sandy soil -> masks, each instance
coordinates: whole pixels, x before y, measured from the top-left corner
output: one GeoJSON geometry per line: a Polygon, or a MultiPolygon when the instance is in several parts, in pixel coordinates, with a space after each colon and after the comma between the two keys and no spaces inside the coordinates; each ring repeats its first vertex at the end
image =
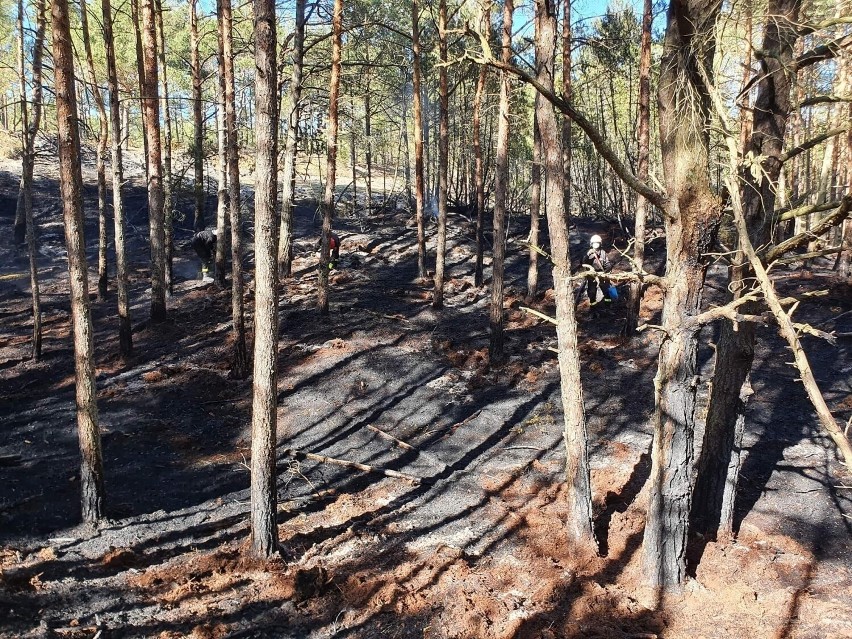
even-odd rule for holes
{"type": "MultiPolygon", "coordinates": [[[[773,328],[762,327],[737,515],[738,539],[727,543],[693,541],[693,578],[682,594],[660,600],[641,586],[639,567],[651,435],[648,429],[658,339],[651,331],[627,346],[618,343],[621,310],[594,322],[584,301],[579,316],[600,555],[582,554],[565,542],[561,476],[561,412],[551,326],[520,310],[525,282],[524,225],[518,217],[510,222],[507,365],[497,371],[486,368],[488,289],[473,287],[471,226],[463,214],[451,214],[446,310],[431,310],[429,282],[417,281],[414,233],[404,210],[338,220],[344,257],[332,279],[331,316],[321,320],[314,311],[315,245],[320,221],[308,199],[297,210],[296,276],[283,286],[281,304],[279,443],[279,560],[262,567],[243,558],[247,539],[250,382],[228,379],[230,293],[199,283],[193,252],[178,248],[169,322],[148,326],[145,194],[137,178],[129,198],[135,355],[128,361],[118,360],[115,294],[93,304],[109,521],[96,529],[79,525],[79,484],[67,287],[55,175],[42,166],[37,199],[46,353],[39,364],[28,360],[30,316],[26,259],[5,238],[0,248],[0,637],[138,637],[581,638],[852,637],[852,491],[828,439],[816,430],[815,419],[773,328]],[[413,481],[285,456],[285,447],[326,455],[418,477],[413,481]]],[[[829,293],[803,303],[796,316],[828,330],[852,332],[850,285],[833,281],[825,264],[811,272],[777,271],[784,293],[824,289],[829,293]]],[[[804,338],[829,405],[845,421],[851,414],[849,339],[832,345],[804,338]]],[[[13,162],[0,167],[0,228],[11,228],[17,181],[13,162]]],[[[87,235],[90,255],[95,256],[94,186],[88,183],[87,235]]],[[[702,348],[702,408],[713,363],[710,346],[702,348]]],[[[661,296],[651,289],[642,312],[648,320],[660,311],[661,296]]],[[[580,222],[574,248],[581,251],[581,235],[610,229],[580,222]]],[[[188,221],[178,220],[178,247],[190,237],[188,221]]],[[[546,291],[534,306],[552,314],[552,296],[546,291]]],[[[722,287],[723,269],[713,267],[709,284],[722,287]]],[[[656,242],[651,262],[660,268],[663,247],[656,242]]],[[[178,205],[190,212],[190,193],[178,205]]]]}

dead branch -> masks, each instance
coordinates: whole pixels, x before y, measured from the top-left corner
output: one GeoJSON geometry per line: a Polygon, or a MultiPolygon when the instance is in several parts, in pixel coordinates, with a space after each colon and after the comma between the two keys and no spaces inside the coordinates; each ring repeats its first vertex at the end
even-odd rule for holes
{"type": "Polygon", "coordinates": [[[402,479],[417,484],[424,482],[423,478],[417,477],[409,474],[357,462],[329,457],[295,449],[288,448],[283,451],[283,455],[299,459],[305,459],[357,469],[366,472],[381,474],[390,477],[402,479]]]}
{"type": "Polygon", "coordinates": [[[737,308],[747,303],[759,299],[755,294],[746,294],[722,306],[712,308],[691,318],[688,318],[684,323],[684,329],[689,330],[693,330],[698,327],[711,323],[720,319],[727,318],[734,322],[748,321],[755,322],[763,322],[764,318],[759,315],[743,315],[737,312],[737,308]]]}
{"type": "MultiPolygon", "coordinates": [[[[744,216],[740,192],[735,180],[739,172],[738,161],[738,140],[733,131],[724,103],[712,84],[708,81],[707,86],[721,123],[728,152],[729,172],[724,180],[730,194],[734,221],[739,236],[740,248],[750,263],[765,300],[776,320],[781,334],[794,354],[795,364],[799,372],[802,383],[823,427],[835,443],[843,458],[847,468],[852,468],[852,447],[831,413],[820,390],[798,336],[797,329],[788,313],[784,311],[777,293],[765,267],[750,240],[747,223],[744,216]]],[[[842,208],[848,208],[852,202],[852,196],[846,195],[842,208]]]]}
{"type": "Polygon", "coordinates": [[[775,212],[774,217],[775,221],[784,221],[818,212],[822,212],[834,209],[842,205],[840,200],[818,204],[801,206],[793,209],[781,209],[775,212]]]}
{"type": "Polygon", "coordinates": [[[849,130],[850,126],[848,124],[843,126],[831,129],[805,142],[781,155],[779,160],[782,164],[797,156],[811,148],[832,137],[843,134],[849,130]]]}
{"type": "Polygon", "coordinates": [[[843,48],[848,47],[852,42],[852,34],[844,34],[844,35],[808,51],[797,57],[793,62],[794,68],[798,71],[817,62],[835,58],[843,48]]]}
{"type": "Polygon", "coordinates": [[[826,232],[843,221],[849,214],[852,207],[852,195],[846,195],[841,201],[840,206],[822,220],[812,229],[798,234],[767,250],[762,256],[766,263],[771,263],[784,255],[785,253],[803,246],[826,232]]]}
{"type": "Polygon", "coordinates": [[[842,247],[831,247],[825,249],[809,252],[807,253],[794,255],[789,257],[776,260],[773,264],[778,265],[788,264],[833,254],[840,252],[845,249],[842,247]]]}
{"type": "Polygon", "coordinates": [[[418,455],[422,456],[441,468],[445,468],[446,464],[439,459],[434,455],[430,453],[422,451],[384,431],[372,425],[368,425],[367,428],[381,436],[394,442],[400,447],[406,450],[412,451],[418,455]]]}

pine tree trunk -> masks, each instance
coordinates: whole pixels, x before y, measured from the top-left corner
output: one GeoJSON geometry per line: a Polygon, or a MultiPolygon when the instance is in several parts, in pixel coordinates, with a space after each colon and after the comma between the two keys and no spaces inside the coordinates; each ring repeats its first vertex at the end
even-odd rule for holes
{"type": "MultiPolygon", "coordinates": [[[[143,0],[130,0],[132,21],[134,26],[137,73],[138,77],[140,110],[143,114],[141,125],[143,146],[143,152],[146,180],[148,180],[149,172],[149,155],[147,122],[144,115],[145,109],[145,102],[146,88],[144,59],[142,39],[142,29],[140,15],[140,2],[143,0]]],[[[129,136],[130,116],[128,107],[127,115],[128,135],[128,150],[129,148],[129,136]]]]}
{"type": "Polygon", "coordinates": [[[107,197],[105,159],[109,131],[107,117],[104,103],[96,78],[88,25],[88,12],[86,0],[80,0],[81,10],[81,26],[90,88],[97,108],[99,121],[99,128],[96,152],[96,165],[98,200],[98,223],[99,233],[98,256],[98,298],[101,302],[106,299],[108,284],[107,244],[108,240],[106,210],[107,204],[107,197]]]}
{"type": "MultiPolygon", "coordinates": [[[[733,508],[738,480],[740,451],[747,399],[751,393],[749,378],[754,356],[755,328],[748,322],[735,326],[728,320],[723,320],[723,328],[716,349],[716,362],[704,436],[693,499],[691,521],[694,531],[709,536],[729,537],[733,532],[733,508]]],[[[793,52],[797,36],[795,28],[802,0],[770,0],[762,50],[771,56],[765,60],[767,72],[758,85],[747,149],[757,157],[764,157],[762,178],[757,182],[750,171],[743,171],[741,194],[746,221],[753,246],[762,245],[770,239],[770,214],[774,211],[784,143],[784,134],[791,106],[793,52]]],[[[736,296],[741,294],[745,280],[754,277],[744,254],[739,251],[734,258],[730,285],[736,296]]],[[[760,312],[758,304],[745,304],[742,313],[760,312]]]]}
{"type": "MultiPolygon", "coordinates": [[[[556,303],[556,324],[561,394],[564,416],[564,440],[566,448],[566,532],[570,542],[587,551],[594,552],[596,548],[592,519],[591,485],[587,438],[573,292],[570,277],[570,258],[568,218],[562,196],[564,187],[564,168],[559,129],[552,105],[545,100],[538,100],[536,110],[540,130],[546,190],[545,207],[554,265],[553,274],[556,303]]],[[[556,47],[556,28],[558,5],[556,0],[536,0],[536,48],[537,80],[552,92],[554,85],[554,54],[556,47]]]]}
{"type": "MultiPolygon", "coordinates": [[[[572,71],[571,48],[572,41],[571,24],[571,0],[563,0],[562,49],[562,96],[566,103],[570,103],[572,99],[572,92],[571,77],[572,71]]],[[[564,181],[564,188],[562,194],[564,205],[565,215],[570,218],[571,212],[571,196],[573,187],[571,174],[572,154],[572,136],[571,132],[572,124],[571,119],[567,116],[562,116],[562,150],[564,181]]]]}
{"type": "MultiPolygon", "coordinates": [[[[650,83],[652,8],[652,0],[645,0],[644,4],[640,50],[638,111],[638,151],[637,178],[643,182],[647,182],[649,166],[650,130],[650,83]]],[[[634,227],[634,259],[633,267],[638,271],[642,271],[644,266],[645,234],[648,205],[647,199],[640,193],[637,197],[634,227]]],[[[627,312],[623,335],[628,340],[635,334],[638,325],[643,286],[639,281],[630,282],[627,303],[627,312]]]]}
{"type": "MultiPolygon", "coordinates": [[[[487,69],[483,64],[479,70],[473,106],[473,140],[475,168],[474,173],[476,196],[476,246],[474,278],[474,285],[479,288],[483,283],[483,248],[484,242],[483,231],[485,208],[484,171],[481,125],[482,104],[484,96],[487,69]]],[[[481,27],[490,31],[490,11],[485,9],[481,27]]]]}
{"type": "Polygon", "coordinates": [[[663,307],[661,328],[666,337],[661,344],[655,387],[654,433],[648,509],[643,544],[642,564],[645,578],[650,586],[662,589],[678,588],[686,578],[686,546],[690,509],[697,375],[698,326],[684,324],[685,319],[699,313],[706,265],[702,252],[712,247],[712,238],[721,218],[720,203],[710,187],[708,165],[710,100],[703,90],[703,80],[694,67],[700,64],[706,77],[712,78],[715,39],[712,35],[721,4],[687,4],[670,5],[660,75],[658,96],[662,163],[667,196],[664,213],[667,255],[666,278],[668,286],[663,307]]]}
{"type": "Polygon", "coordinates": [[[154,0],[142,0],[141,14],[143,31],[144,79],[143,112],[148,140],[148,200],[150,231],[151,259],[151,319],[156,322],[166,320],[166,301],[165,265],[166,260],[165,243],[164,198],[162,171],[162,149],[160,139],[160,122],[158,86],[156,19],[154,0]]]}
{"type": "Polygon", "coordinates": [[[366,175],[365,185],[366,193],[366,215],[369,217],[372,211],[372,151],[371,128],[371,98],[369,60],[369,48],[367,48],[367,65],[365,85],[364,103],[365,107],[365,153],[366,175]]]}
{"type": "MultiPolygon", "coordinates": [[[[216,114],[217,130],[217,214],[216,223],[217,233],[215,279],[217,286],[223,289],[226,287],[227,254],[230,245],[228,233],[228,215],[229,211],[227,169],[227,141],[225,107],[224,40],[221,26],[217,30],[217,57],[218,61],[217,86],[217,110],[216,114]]],[[[222,11],[217,8],[220,16],[222,11]]]]}
{"type": "Polygon", "coordinates": [[[438,223],[436,243],[436,263],[434,281],[433,308],[438,309],[443,308],[446,251],[447,203],[448,187],[448,145],[449,139],[448,120],[449,116],[448,107],[447,46],[447,11],[446,0],[439,0],[438,32],[440,65],[439,70],[439,127],[437,168],[438,178],[438,223]]]}
{"type": "Polygon", "coordinates": [[[76,409],[81,459],[81,493],[82,519],[87,522],[94,522],[104,518],[104,484],[95,381],[93,330],[89,301],[85,243],[83,235],[84,219],[82,201],[82,181],[73,56],[67,0],[52,0],[51,13],[60,181],[65,235],[69,270],[75,359],[76,409]]]}
{"type": "Polygon", "coordinates": [[[18,1],[19,61],[19,80],[21,88],[22,122],[22,171],[21,186],[25,233],[28,250],[33,320],[33,333],[31,355],[34,361],[40,360],[42,352],[42,323],[37,259],[36,230],[32,202],[32,197],[35,156],[34,147],[35,139],[40,128],[43,90],[42,84],[43,54],[46,27],[45,0],[36,0],[36,27],[33,47],[32,81],[33,85],[32,104],[32,118],[30,119],[27,105],[25,59],[24,14],[23,0],[18,1]]]}
{"type": "Polygon", "coordinates": [[[236,379],[245,379],[249,372],[244,319],[244,289],[242,267],[242,234],[238,131],[236,118],[232,15],[231,0],[218,0],[220,27],[222,33],[225,88],[225,120],[231,235],[232,279],[232,350],[231,376],[236,379]]]}
{"type": "Polygon", "coordinates": [[[123,174],[123,164],[121,142],[122,127],[121,123],[120,102],[115,55],[112,15],[110,0],[102,0],[103,27],[110,110],[112,179],[116,265],[116,283],[118,302],[119,328],[119,350],[122,357],[127,358],[132,352],[132,331],[127,286],[127,265],[124,229],[124,210],[122,194],[123,174]]]}
{"type": "Polygon", "coordinates": [[[289,111],[287,115],[287,135],[284,155],[279,256],[279,277],[291,277],[293,256],[293,214],[295,191],[295,172],[298,143],[298,127],[301,110],[300,104],[303,80],[304,37],[305,29],[305,0],[296,0],[296,20],[294,38],[289,111]]]}
{"type": "Polygon", "coordinates": [[[338,145],[338,118],[341,68],[343,0],[334,0],[332,28],[333,37],[332,46],[331,72],[329,88],[329,111],[327,129],[327,161],[326,180],[323,204],[323,219],[318,286],[318,308],[321,315],[327,315],[329,311],[329,264],[330,250],[329,243],[334,213],[337,151],[338,145]]]}
{"type": "Polygon", "coordinates": [[[173,291],[173,255],[174,251],[173,230],[172,173],[172,130],[169,103],[169,90],[165,49],[165,39],[162,16],[162,5],[161,0],[156,0],[156,6],[157,28],[160,44],[158,53],[160,62],[163,94],[162,103],[164,118],[163,160],[164,178],[163,187],[164,205],[165,276],[166,295],[171,295],[173,291]]]}
{"type": "MultiPolygon", "coordinates": [[[[527,284],[527,296],[531,301],[537,296],[538,288],[538,260],[539,254],[538,250],[539,238],[539,221],[541,206],[541,160],[542,156],[541,139],[537,117],[534,113],[533,122],[533,156],[531,170],[530,221],[530,230],[529,241],[530,245],[527,284]]],[[[537,93],[535,99],[536,103],[542,99],[537,93]]]]}
{"type": "MultiPolygon", "coordinates": [[[[509,119],[510,79],[507,71],[501,71],[495,177],[495,197],[493,219],[493,248],[490,319],[489,361],[492,366],[504,362],[504,312],[503,307],[504,287],[505,233],[505,220],[507,212],[508,191],[509,139],[509,119]]],[[[512,23],[514,8],[513,0],[505,0],[503,10],[502,33],[502,63],[509,65],[512,59],[512,23]]]]}
{"type": "Polygon", "coordinates": [[[254,11],[256,134],[255,203],[255,325],[252,423],[251,490],[251,552],[257,558],[271,558],[277,549],[277,494],[276,471],[277,415],[278,289],[278,222],[276,214],[277,179],[277,84],[275,0],[254,0],[254,11]]]}
{"type": "Polygon", "coordinates": [[[425,192],[424,157],[424,140],[421,83],[421,62],[418,0],[412,0],[411,8],[412,14],[413,86],[413,108],[415,159],[415,203],[417,230],[418,260],[418,277],[422,279],[426,277],[426,245],[424,221],[425,192]]]}
{"type": "Polygon", "coordinates": [[[206,194],[204,187],[204,154],[201,63],[199,57],[199,42],[197,8],[198,0],[189,0],[190,38],[190,66],[192,85],[193,117],[193,149],[194,171],[194,191],[195,199],[194,222],[193,226],[195,231],[201,231],[205,225],[206,194]]]}

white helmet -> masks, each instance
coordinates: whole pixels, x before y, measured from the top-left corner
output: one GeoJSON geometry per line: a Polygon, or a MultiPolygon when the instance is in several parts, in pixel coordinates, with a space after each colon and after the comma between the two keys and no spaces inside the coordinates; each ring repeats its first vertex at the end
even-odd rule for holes
{"type": "Polygon", "coordinates": [[[594,244],[602,245],[602,238],[598,235],[593,235],[590,239],[590,245],[594,246],[594,244]]]}

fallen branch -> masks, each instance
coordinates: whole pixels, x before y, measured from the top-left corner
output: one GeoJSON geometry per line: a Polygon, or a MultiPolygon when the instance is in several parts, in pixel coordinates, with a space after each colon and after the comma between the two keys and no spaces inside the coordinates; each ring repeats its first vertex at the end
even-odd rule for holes
{"type": "Polygon", "coordinates": [[[432,454],[427,452],[422,451],[384,431],[372,425],[368,425],[367,428],[381,436],[394,442],[401,448],[411,451],[429,460],[433,463],[445,469],[446,464],[432,454]]]}
{"type": "Polygon", "coordinates": [[[298,459],[305,459],[357,469],[361,471],[382,474],[389,477],[403,479],[419,485],[424,479],[409,474],[352,461],[334,458],[289,448],[283,451],[283,455],[298,459]]]}

